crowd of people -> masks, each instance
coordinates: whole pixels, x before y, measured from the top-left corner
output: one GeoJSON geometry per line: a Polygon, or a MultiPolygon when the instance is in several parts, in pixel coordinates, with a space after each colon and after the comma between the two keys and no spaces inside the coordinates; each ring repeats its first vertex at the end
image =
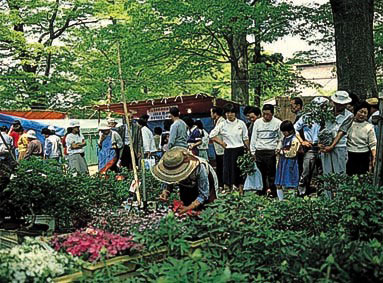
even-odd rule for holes
{"type": "MultiPolygon", "coordinates": [[[[185,211],[203,206],[204,203],[215,200],[216,190],[225,193],[237,190],[241,193],[253,192],[284,199],[284,190],[295,189],[298,196],[303,196],[311,192],[311,182],[314,174],[365,174],[374,168],[376,156],[377,130],[371,123],[371,119],[379,115],[378,100],[374,98],[362,101],[344,91],[337,91],[331,98],[317,97],[311,102],[319,106],[332,104],[335,118],[324,123],[308,123],[306,117],[309,113],[303,113],[303,100],[298,97],[291,99],[291,110],[296,116],[294,121],[282,121],[274,116],[274,105],[266,104],[261,108],[250,106],[245,107],[244,111],[248,124],[238,118],[238,108],[233,104],[228,104],[223,108],[215,107],[211,108],[211,119],[215,125],[209,134],[200,119],[193,119],[188,116],[182,117],[177,107],[172,107],[169,112],[170,120],[165,121],[163,128],[155,127],[153,132],[148,126],[149,115],[143,115],[136,122],[132,118],[134,113],[128,112],[128,123],[119,124],[113,117],[99,124],[98,155],[98,169],[101,174],[106,174],[110,171],[119,172],[123,166],[129,169],[141,165],[141,160],[152,169],[152,175],[166,184],[160,198],[166,200],[174,187],[178,186],[185,205],[185,211]],[[246,153],[251,153],[256,176],[243,176],[237,160],[246,153]],[[214,170],[209,159],[209,143],[213,143],[215,154],[214,170]],[[320,135],[324,130],[331,134],[331,140],[326,144],[320,140],[320,135]]],[[[41,132],[45,139],[44,146],[37,138],[33,130],[24,130],[19,121],[15,121],[11,128],[1,127],[0,153],[11,149],[18,160],[36,156],[46,159],[67,159],[69,168],[81,173],[88,173],[88,167],[84,155],[86,143],[78,121],[71,121],[64,137],[56,136],[54,127],[44,128],[41,132]]],[[[328,197],[332,197],[330,192],[326,192],[328,197]]]]}

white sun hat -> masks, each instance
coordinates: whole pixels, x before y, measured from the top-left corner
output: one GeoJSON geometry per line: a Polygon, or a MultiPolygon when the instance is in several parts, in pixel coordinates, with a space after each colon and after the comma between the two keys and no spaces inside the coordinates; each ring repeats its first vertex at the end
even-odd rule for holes
{"type": "Polygon", "coordinates": [[[352,102],[352,100],[349,96],[348,92],[344,91],[336,91],[334,95],[331,96],[331,100],[335,103],[340,104],[347,104],[352,102]]]}
{"type": "Polygon", "coordinates": [[[33,130],[28,130],[26,134],[27,138],[36,139],[37,139],[36,134],[37,133],[33,130]]]}
{"type": "Polygon", "coordinates": [[[108,126],[107,122],[103,122],[105,121],[101,122],[98,128],[99,132],[101,130],[108,130],[112,129],[108,126]]]}
{"type": "Polygon", "coordinates": [[[74,127],[80,127],[80,125],[79,121],[75,120],[71,120],[73,121],[70,121],[69,126],[73,128],[74,127]]]}

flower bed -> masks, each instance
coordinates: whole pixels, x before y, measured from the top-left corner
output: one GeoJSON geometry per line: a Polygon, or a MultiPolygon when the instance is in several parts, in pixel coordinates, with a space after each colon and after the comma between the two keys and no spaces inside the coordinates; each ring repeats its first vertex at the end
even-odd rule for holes
{"type": "Polygon", "coordinates": [[[41,242],[27,238],[23,244],[8,250],[0,250],[0,282],[46,282],[53,278],[80,268],[81,262],[69,255],[60,254],[58,253],[41,242]]]}
{"type": "Polygon", "coordinates": [[[97,229],[88,229],[84,230],[79,230],[63,237],[56,236],[51,240],[51,244],[57,252],[58,251],[65,252],[78,257],[86,261],[92,262],[99,261],[102,257],[109,258],[119,255],[123,255],[133,251],[138,248],[138,245],[133,242],[132,237],[123,237],[119,235],[110,233],[97,229]]]}

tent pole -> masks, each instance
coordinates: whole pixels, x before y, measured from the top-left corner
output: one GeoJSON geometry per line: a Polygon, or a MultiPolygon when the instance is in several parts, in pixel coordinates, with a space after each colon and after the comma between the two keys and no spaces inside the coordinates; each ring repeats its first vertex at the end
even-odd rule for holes
{"type": "Polygon", "coordinates": [[[125,90],[124,82],[122,74],[121,58],[120,49],[120,44],[118,41],[117,52],[117,59],[120,81],[121,95],[126,122],[128,130],[128,136],[130,141],[129,145],[131,156],[133,170],[135,185],[135,191],[137,199],[138,205],[141,206],[141,198],[139,190],[139,180],[138,176],[136,160],[135,159],[135,155],[133,147],[133,141],[130,128],[130,121],[129,119],[127,106],[125,94],[124,92],[125,90]]]}

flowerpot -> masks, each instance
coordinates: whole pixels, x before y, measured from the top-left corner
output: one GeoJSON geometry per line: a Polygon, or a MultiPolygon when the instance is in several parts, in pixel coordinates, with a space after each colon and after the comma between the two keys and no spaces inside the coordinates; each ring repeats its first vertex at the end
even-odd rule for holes
{"type": "Polygon", "coordinates": [[[65,283],[77,281],[83,276],[82,272],[78,272],[71,274],[54,278],[53,281],[53,282],[58,283],[65,283]]]}
{"type": "Polygon", "coordinates": [[[46,231],[48,234],[52,234],[54,232],[55,228],[55,217],[48,215],[36,215],[36,218],[34,224],[48,225],[48,230],[46,231]]]}

